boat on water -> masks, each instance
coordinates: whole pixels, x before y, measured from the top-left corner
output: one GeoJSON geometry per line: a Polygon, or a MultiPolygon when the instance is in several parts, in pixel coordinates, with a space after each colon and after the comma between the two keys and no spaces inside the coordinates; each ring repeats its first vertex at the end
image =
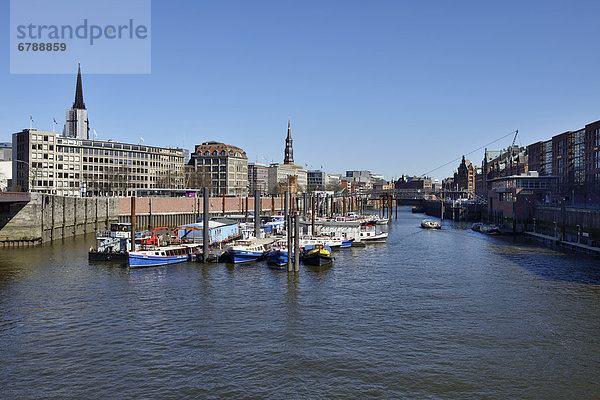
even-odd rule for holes
{"type": "Polygon", "coordinates": [[[360,237],[360,242],[371,243],[382,243],[386,242],[388,236],[388,232],[385,232],[380,229],[378,224],[364,224],[361,226],[360,237]]]}
{"type": "Polygon", "coordinates": [[[501,231],[500,228],[496,225],[483,225],[479,228],[479,232],[480,232],[487,235],[501,235],[501,231]]]}
{"type": "Polygon", "coordinates": [[[168,246],[158,246],[129,253],[129,264],[130,268],[140,268],[166,265],[184,262],[188,261],[189,257],[193,250],[191,246],[177,245],[170,245],[168,246]]]}
{"type": "MultiPolygon", "coordinates": [[[[109,231],[96,231],[96,247],[91,247],[88,253],[88,257],[90,261],[107,261],[128,263],[128,253],[131,248],[131,223],[112,223],[109,231]]],[[[136,243],[139,244],[141,239],[137,238],[136,243]]]]}
{"type": "Polygon", "coordinates": [[[314,266],[321,266],[331,264],[333,261],[333,257],[331,253],[331,249],[328,245],[317,244],[313,246],[309,246],[305,247],[301,255],[301,259],[304,264],[314,266]]]}
{"type": "Polygon", "coordinates": [[[438,221],[430,220],[423,220],[421,223],[421,228],[426,229],[441,229],[441,225],[438,221]]]}
{"type": "Polygon", "coordinates": [[[370,243],[382,243],[386,242],[388,236],[388,232],[380,232],[378,233],[374,231],[361,231],[360,234],[360,240],[361,242],[370,243]]]}
{"type": "Polygon", "coordinates": [[[326,245],[333,249],[344,248],[351,247],[354,240],[354,238],[349,239],[339,236],[302,236],[299,241],[301,247],[311,246],[318,245],[326,245]]]}
{"type": "Polygon", "coordinates": [[[423,206],[417,205],[412,207],[412,213],[423,213],[425,212],[425,208],[423,206]]]}
{"type": "MultiPolygon", "coordinates": [[[[289,254],[287,243],[283,240],[277,242],[272,246],[267,255],[267,264],[269,265],[281,267],[282,266],[287,265],[289,254]]],[[[292,261],[294,261],[294,254],[292,251],[292,261]]]]}
{"type": "Polygon", "coordinates": [[[222,257],[224,261],[230,261],[228,262],[238,263],[256,261],[265,257],[268,252],[268,250],[264,244],[258,243],[248,240],[242,240],[235,243],[224,252],[222,257]]]}

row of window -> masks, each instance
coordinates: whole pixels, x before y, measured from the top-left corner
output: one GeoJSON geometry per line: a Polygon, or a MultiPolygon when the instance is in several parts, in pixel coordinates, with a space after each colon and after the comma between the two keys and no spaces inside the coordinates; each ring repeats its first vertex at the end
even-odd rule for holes
{"type": "Polygon", "coordinates": [[[228,150],[230,151],[223,150],[219,151],[215,150],[211,152],[207,150],[203,152],[201,151],[195,154],[200,157],[203,157],[201,156],[208,157],[226,156],[233,157],[246,157],[246,153],[235,152],[232,150],[228,150]]]}

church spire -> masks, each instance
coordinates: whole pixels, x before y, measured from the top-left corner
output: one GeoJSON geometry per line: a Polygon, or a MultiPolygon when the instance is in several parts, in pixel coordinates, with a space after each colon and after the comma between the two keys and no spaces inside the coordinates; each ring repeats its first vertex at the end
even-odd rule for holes
{"type": "Polygon", "coordinates": [[[290,120],[288,120],[288,131],[287,135],[286,142],[284,157],[284,164],[294,164],[293,155],[293,149],[292,145],[293,141],[291,135],[291,127],[290,120]]]}
{"type": "Polygon", "coordinates": [[[72,109],[80,109],[85,110],[86,108],[83,99],[83,94],[82,83],[81,72],[80,63],[78,63],[78,71],[76,88],[75,101],[74,101],[72,109]]]}

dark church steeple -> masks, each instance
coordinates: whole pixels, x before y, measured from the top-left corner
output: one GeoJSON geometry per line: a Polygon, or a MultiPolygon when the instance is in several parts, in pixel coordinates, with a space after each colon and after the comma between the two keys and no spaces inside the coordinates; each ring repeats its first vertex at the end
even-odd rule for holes
{"type": "Polygon", "coordinates": [[[75,101],[74,101],[72,109],[80,109],[84,110],[86,109],[85,104],[83,100],[83,94],[82,83],[81,72],[80,63],[78,63],[78,71],[76,87],[75,101]]]}
{"type": "Polygon", "coordinates": [[[66,137],[70,137],[82,139],[89,139],[89,122],[86,107],[83,98],[83,93],[81,71],[81,67],[78,62],[78,70],[76,87],[75,100],[71,109],[66,109],[65,122],[65,126],[62,134],[66,137]]]}
{"type": "Polygon", "coordinates": [[[293,149],[292,145],[293,141],[291,135],[291,129],[290,120],[288,120],[288,130],[287,134],[285,150],[284,159],[284,164],[294,164],[293,155],[293,149]]]}

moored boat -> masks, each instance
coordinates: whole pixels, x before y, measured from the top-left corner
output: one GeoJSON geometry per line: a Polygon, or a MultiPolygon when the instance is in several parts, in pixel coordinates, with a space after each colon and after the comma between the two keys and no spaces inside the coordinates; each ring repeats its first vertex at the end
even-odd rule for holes
{"type": "Polygon", "coordinates": [[[331,248],[326,245],[318,244],[313,246],[307,246],[303,251],[301,257],[302,262],[307,265],[317,266],[321,266],[333,263],[333,257],[331,253],[331,248]]]}
{"type": "Polygon", "coordinates": [[[425,211],[425,210],[424,206],[420,205],[417,205],[412,207],[412,213],[424,213],[425,211]]]}
{"type": "Polygon", "coordinates": [[[268,252],[266,248],[263,244],[258,244],[248,240],[243,240],[237,242],[232,246],[227,249],[223,255],[224,260],[235,263],[249,262],[256,261],[263,258],[268,252]]]}
{"type": "Polygon", "coordinates": [[[371,243],[384,243],[388,236],[388,232],[382,231],[378,224],[369,223],[371,224],[364,224],[361,226],[360,237],[360,242],[371,243]]]}
{"type": "Polygon", "coordinates": [[[498,226],[494,225],[482,225],[478,231],[487,235],[500,235],[501,233],[500,229],[498,226]]]}
{"type": "MultiPolygon", "coordinates": [[[[271,248],[267,254],[267,264],[269,265],[281,267],[287,264],[289,255],[287,244],[285,241],[279,241],[274,244],[271,248]]],[[[292,263],[294,260],[294,254],[292,251],[292,263]]]]}
{"type": "Polygon", "coordinates": [[[388,232],[381,232],[377,233],[376,231],[361,231],[360,234],[360,240],[361,242],[370,243],[385,243],[388,236],[388,232]]]}
{"type": "Polygon", "coordinates": [[[346,248],[351,246],[354,240],[355,239],[348,239],[338,236],[304,236],[300,238],[300,247],[319,245],[326,245],[333,249],[338,248],[346,248]]]}
{"type": "Polygon", "coordinates": [[[191,251],[192,251],[190,247],[177,245],[173,246],[159,246],[129,253],[129,264],[130,268],[138,268],[167,265],[184,262],[188,261],[191,251]]]}
{"type": "MultiPolygon", "coordinates": [[[[96,247],[89,250],[88,255],[88,259],[91,261],[107,261],[127,263],[128,261],[128,252],[131,247],[131,224],[127,223],[112,223],[109,231],[96,231],[96,247]]],[[[140,239],[138,237],[138,244],[140,239]]]]}

